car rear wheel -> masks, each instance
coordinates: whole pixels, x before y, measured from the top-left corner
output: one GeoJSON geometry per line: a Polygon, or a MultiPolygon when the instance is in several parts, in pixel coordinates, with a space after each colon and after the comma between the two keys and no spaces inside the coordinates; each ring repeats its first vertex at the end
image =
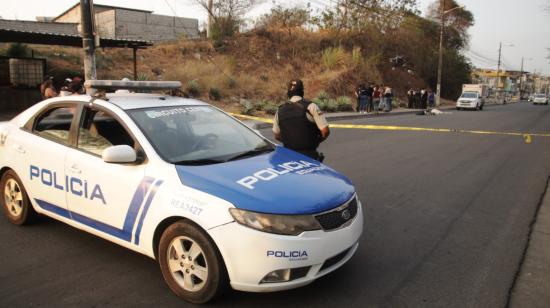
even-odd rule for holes
{"type": "Polygon", "coordinates": [[[37,214],[34,210],[31,204],[25,189],[21,182],[21,181],[14,171],[8,170],[2,177],[0,181],[0,187],[2,190],[2,197],[0,200],[1,205],[8,220],[15,225],[24,225],[29,224],[35,221],[37,214]]]}
{"type": "Polygon", "coordinates": [[[166,229],[161,238],[158,250],[159,261],[162,273],[166,283],[173,292],[185,300],[195,304],[206,303],[221,294],[226,289],[227,283],[227,273],[221,255],[212,241],[203,231],[193,225],[183,220],[173,224],[166,229]]]}

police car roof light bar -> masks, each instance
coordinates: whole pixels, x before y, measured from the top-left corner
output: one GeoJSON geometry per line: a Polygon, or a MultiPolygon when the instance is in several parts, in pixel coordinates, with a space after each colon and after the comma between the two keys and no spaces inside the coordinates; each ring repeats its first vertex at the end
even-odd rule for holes
{"type": "Polygon", "coordinates": [[[97,90],[102,89],[116,89],[139,90],[170,90],[181,89],[182,85],[180,81],[132,81],[110,80],[86,80],[83,86],[87,89],[93,89],[97,90]]]}

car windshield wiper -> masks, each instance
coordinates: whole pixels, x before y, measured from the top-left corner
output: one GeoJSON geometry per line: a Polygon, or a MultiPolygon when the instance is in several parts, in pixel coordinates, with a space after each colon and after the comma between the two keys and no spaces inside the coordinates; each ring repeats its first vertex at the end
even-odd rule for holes
{"type": "Polygon", "coordinates": [[[273,147],[268,145],[269,146],[265,146],[253,149],[248,151],[242,152],[233,156],[226,160],[227,161],[231,161],[247,157],[254,156],[259,154],[268,152],[272,152],[274,149],[273,147]]]}
{"type": "Polygon", "coordinates": [[[224,160],[208,159],[197,159],[193,160],[186,160],[175,162],[173,162],[173,164],[178,165],[189,165],[193,166],[200,165],[206,165],[217,164],[225,162],[224,160]]]}

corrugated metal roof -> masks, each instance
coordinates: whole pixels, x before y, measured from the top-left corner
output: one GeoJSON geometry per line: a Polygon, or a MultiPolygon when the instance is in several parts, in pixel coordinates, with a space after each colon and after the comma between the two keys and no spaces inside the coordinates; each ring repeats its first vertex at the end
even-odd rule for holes
{"type": "MultiPolygon", "coordinates": [[[[10,29],[0,29],[0,42],[14,42],[32,44],[56,45],[65,46],[82,47],[82,37],[76,34],[56,33],[10,29]]],[[[127,47],[132,48],[145,48],[154,44],[148,41],[141,40],[114,38],[100,38],[100,47],[111,48],[123,48],[127,47]]]]}

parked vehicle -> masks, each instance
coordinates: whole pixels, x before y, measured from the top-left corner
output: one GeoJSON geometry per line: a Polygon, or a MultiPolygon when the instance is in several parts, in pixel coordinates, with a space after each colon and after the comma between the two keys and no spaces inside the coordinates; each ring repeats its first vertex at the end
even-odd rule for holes
{"type": "Polygon", "coordinates": [[[539,94],[535,94],[533,98],[533,104],[541,104],[548,105],[549,101],[548,97],[546,94],[542,93],[537,93],[539,94]]]}
{"type": "Polygon", "coordinates": [[[484,106],[486,98],[488,97],[488,86],[483,84],[464,84],[462,94],[458,99],[456,105],[457,110],[464,109],[469,109],[482,110],[484,106]]]}
{"type": "MultiPolygon", "coordinates": [[[[192,303],[204,303],[216,296],[228,285],[237,290],[256,292],[278,291],[303,286],[339,268],[355,254],[363,227],[362,205],[350,180],[326,165],[273,143],[228,114],[204,102],[165,95],[131,93],[127,91],[101,96],[80,95],[52,98],[36,104],[8,122],[0,122],[0,206],[8,220],[15,225],[30,224],[40,213],[157,260],[167,285],[177,295],[192,303]]],[[[117,89],[180,89],[181,83],[105,81],[86,81],[87,87],[117,89]]]]}

